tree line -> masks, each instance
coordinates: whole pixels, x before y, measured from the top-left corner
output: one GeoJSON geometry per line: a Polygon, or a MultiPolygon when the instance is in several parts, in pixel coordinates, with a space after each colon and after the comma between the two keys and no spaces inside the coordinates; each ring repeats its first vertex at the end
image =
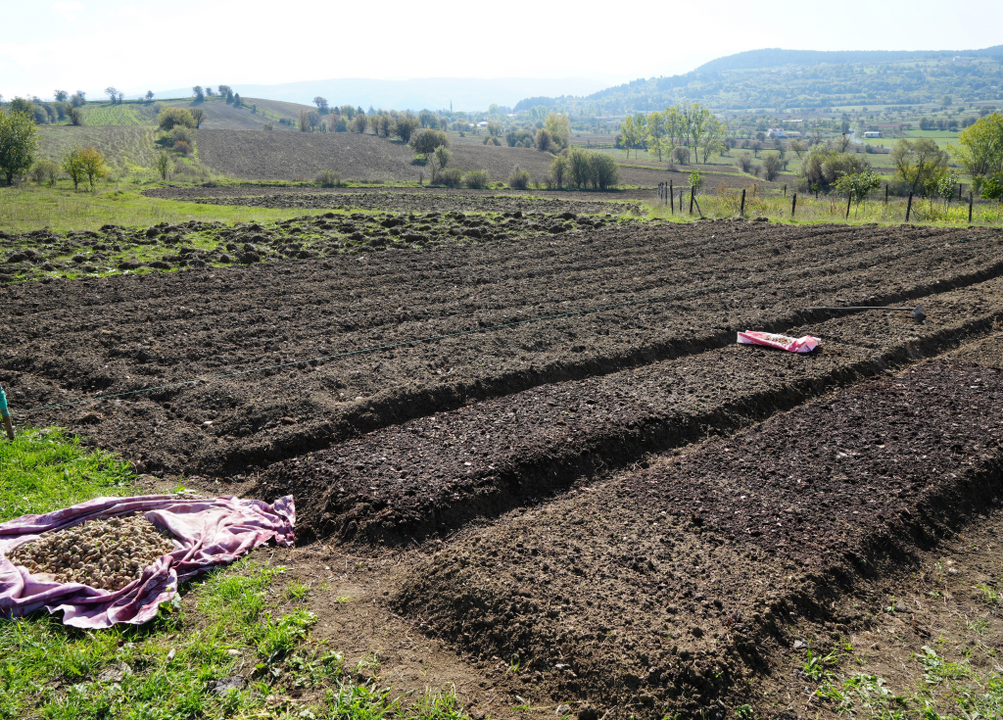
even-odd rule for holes
{"type": "Polygon", "coordinates": [[[647,114],[640,113],[624,118],[614,144],[629,154],[630,150],[644,149],[657,155],[660,163],[664,156],[682,163],[688,162],[689,153],[693,152],[696,162],[700,163],[700,151],[702,150],[705,164],[711,155],[723,152],[727,126],[706,107],[696,102],[688,106],[674,104],[663,111],[653,111],[647,114]]]}

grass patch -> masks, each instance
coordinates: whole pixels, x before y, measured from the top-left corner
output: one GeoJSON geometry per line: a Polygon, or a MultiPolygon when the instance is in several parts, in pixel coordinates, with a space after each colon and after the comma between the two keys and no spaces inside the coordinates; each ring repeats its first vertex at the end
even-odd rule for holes
{"type": "MultiPolygon", "coordinates": [[[[93,193],[57,187],[53,188],[24,186],[0,188],[0,227],[11,233],[24,233],[44,227],[56,232],[95,230],[106,224],[139,227],[146,227],[165,222],[176,224],[191,220],[233,222],[264,222],[281,220],[292,214],[289,210],[240,206],[223,206],[144,197],[131,186],[98,191],[93,193]]],[[[325,209],[296,209],[295,215],[324,214],[325,209]]]]}
{"type": "Polygon", "coordinates": [[[100,450],[90,450],[82,446],[79,437],[70,437],[61,428],[23,429],[13,442],[0,441],[0,473],[4,477],[0,487],[0,522],[26,514],[41,514],[99,496],[129,495],[133,473],[130,465],[110,453],[100,450]]]}

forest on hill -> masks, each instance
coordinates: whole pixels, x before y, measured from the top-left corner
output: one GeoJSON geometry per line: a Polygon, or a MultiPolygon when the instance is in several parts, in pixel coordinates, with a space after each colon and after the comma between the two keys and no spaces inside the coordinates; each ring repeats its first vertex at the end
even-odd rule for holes
{"type": "Polygon", "coordinates": [[[911,105],[938,102],[946,96],[965,102],[993,100],[1003,97],[1003,45],[976,51],[904,52],[879,51],[859,52],[826,52],[771,49],[746,52],[714,60],[689,73],[667,77],[642,78],[582,97],[529,98],[516,105],[516,111],[540,105],[562,109],[574,115],[605,116],[661,109],[676,103],[699,102],[720,111],[753,109],[774,110],[790,109],[807,111],[851,105],[911,105]]]}

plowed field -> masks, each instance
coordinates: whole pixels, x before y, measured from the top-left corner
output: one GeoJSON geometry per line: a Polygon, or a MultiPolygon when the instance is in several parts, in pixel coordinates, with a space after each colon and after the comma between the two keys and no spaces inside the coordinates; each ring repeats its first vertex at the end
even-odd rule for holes
{"type": "MultiPolygon", "coordinates": [[[[869,622],[841,600],[962,526],[1000,495],[1003,381],[997,348],[1003,313],[1003,237],[998,230],[902,227],[784,226],[738,220],[666,226],[622,219],[584,197],[564,206],[526,199],[527,207],[487,207],[500,217],[473,219],[427,195],[366,196],[383,215],[354,220],[438,238],[407,244],[365,242],[302,259],[279,252],[241,266],[189,265],[178,272],[0,285],[0,374],[20,423],[61,424],[131,458],[141,470],[198,484],[227,483],[265,499],[293,492],[299,509],[300,573],[329,571],[352,554],[371,564],[351,575],[375,630],[354,644],[377,643],[386,671],[414,684],[414,641],[379,634],[415,629],[474,716],[552,715],[560,704],[580,718],[730,717],[741,704],[768,716],[763,688],[789,687],[777,676],[797,622],[809,622],[819,636],[839,638],[869,622]],[[749,329],[820,337],[821,349],[803,356],[735,344],[735,332],[749,329]],[[815,306],[923,306],[925,324],[901,309],[842,313],[815,306]]],[[[227,242],[281,248],[288,241],[281,228],[232,228],[227,242]]],[[[223,201],[263,200],[220,192],[223,201]]]]}

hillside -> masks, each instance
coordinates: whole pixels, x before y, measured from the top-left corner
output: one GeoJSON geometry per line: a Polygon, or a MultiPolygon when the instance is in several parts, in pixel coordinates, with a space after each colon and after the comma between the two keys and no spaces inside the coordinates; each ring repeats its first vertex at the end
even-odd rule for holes
{"type": "Polygon", "coordinates": [[[582,97],[534,98],[522,101],[516,108],[525,109],[532,105],[555,106],[577,115],[596,116],[621,115],[628,112],[659,110],[676,103],[700,102],[717,110],[828,108],[841,105],[938,104],[945,95],[964,102],[1003,100],[1003,45],[974,51],[943,51],[926,53],[793,51],[777,49],[751,51],[714,60],[689,73],[668,77],[642,78],[582,97]]]}
{"type": "Polygon", "coordinates": [[[88,102],[81,107],[84,127],[121,126],[155,126],[160,112],[166,107],[201,108],[206,117],[202,128],[225,129],[261,129],[270,122],[275,130],[292,130],[293,126],[280,124],[281,119],[296,121],[301,109],[316,109],[315,107],[280,101],[257,98],[243,98],[243,107],[237,108],[218,97],[212,97],[197,103],[191,98],[178,98],[151,102],[139,101],[127,101],[120,104],[108,102],[88,102]]]}
{"type": "MultiPolygon", "coordinates": [[[[399,143],[367,134],[341,133],[278,133],[205,129],[199,132],[197,143],[201,160],[213,170],[236,178],[266,180],[311,180],[323,170],[333,170],[346,179],[388,182],[418,182],[420,172],[428,179],[428,173],[422,165],[417,163],[412,149],[399,143]]],[[[464,171],[486,169],[493,180],[506,180],[515,165],[528,169],[535,179],[543,180],[552,160],[550,155],[529,149],[490,146],[468,143],[453,143],[451,165],[464,171]]]]}

